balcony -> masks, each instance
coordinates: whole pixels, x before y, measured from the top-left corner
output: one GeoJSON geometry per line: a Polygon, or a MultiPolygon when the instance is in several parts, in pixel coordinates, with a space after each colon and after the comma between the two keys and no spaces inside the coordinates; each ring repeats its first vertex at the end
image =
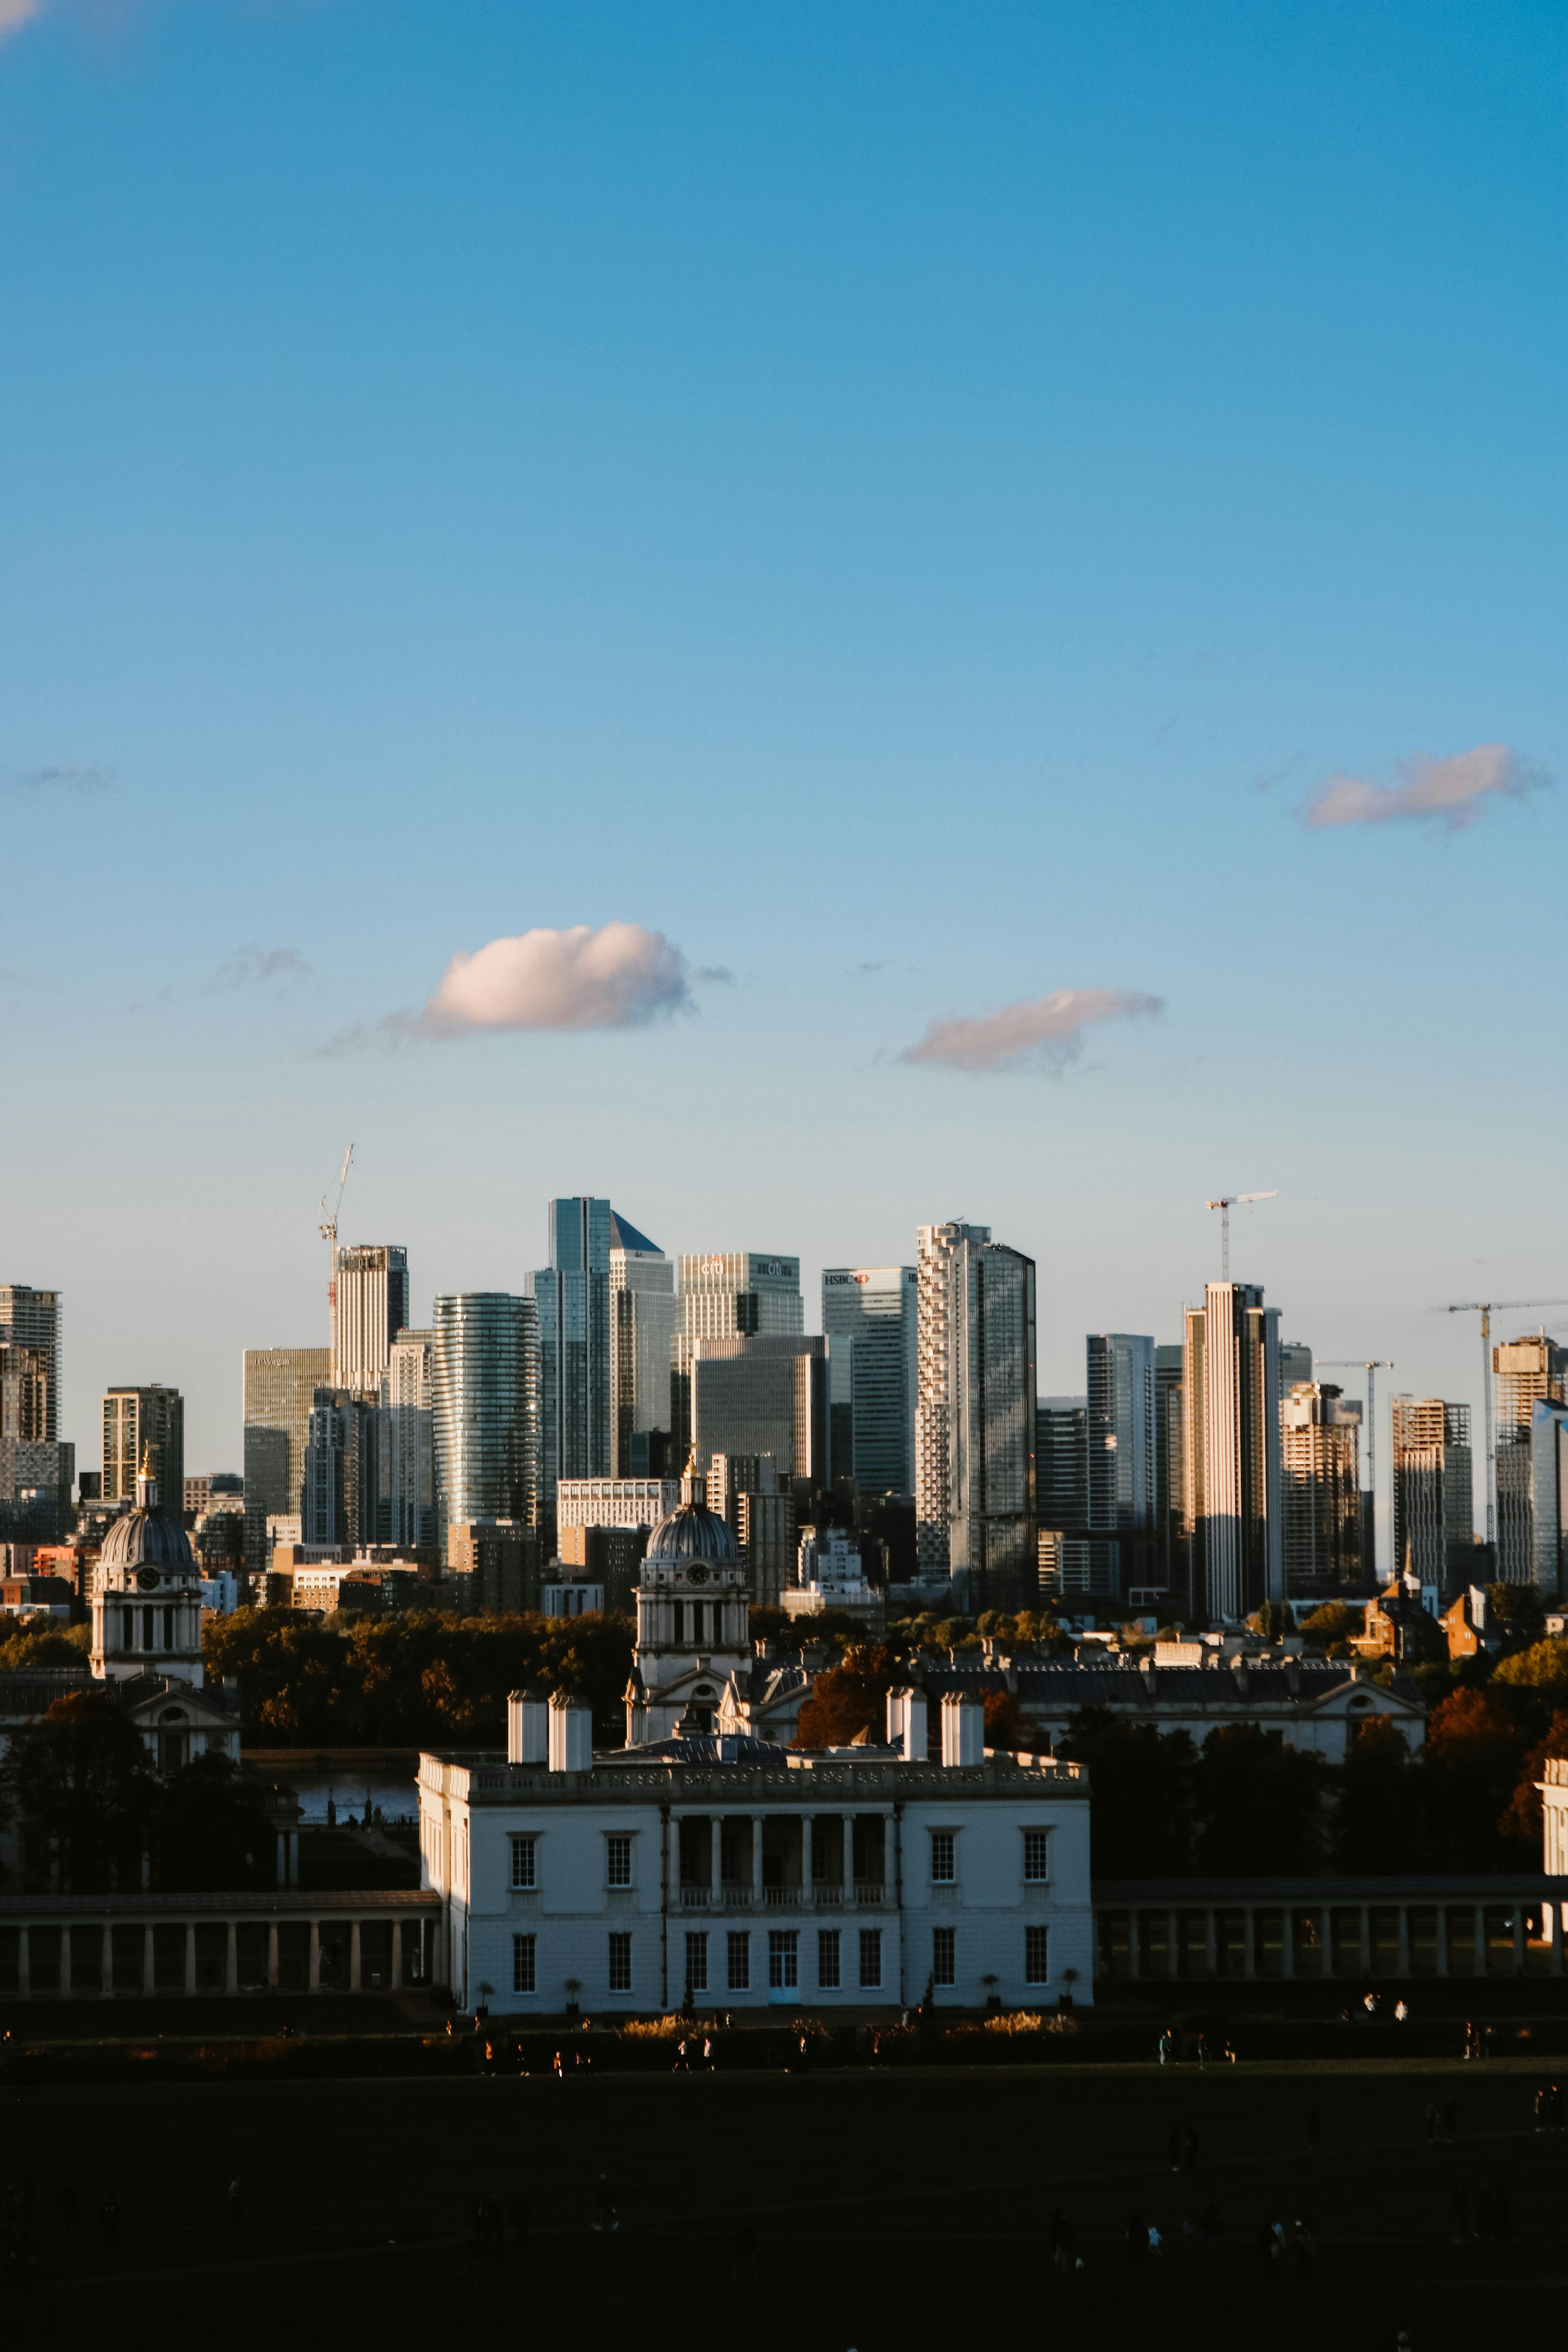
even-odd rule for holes
{"type": "Polygon", "coordinates": [[[875,1907],[882,1906],[886,1899],[886,1887],[880,1883],[858,1883],[855,1885],[854,1896],[856,1905],[860,1907],[875,1907]]]}
{"type": "Polygon", "coordinates": [[[710,1889],[707,1886],[695,1886],[682,1885],[679,1891],[681,1909],[707,1909],[710,1903],[710,1889]]]}

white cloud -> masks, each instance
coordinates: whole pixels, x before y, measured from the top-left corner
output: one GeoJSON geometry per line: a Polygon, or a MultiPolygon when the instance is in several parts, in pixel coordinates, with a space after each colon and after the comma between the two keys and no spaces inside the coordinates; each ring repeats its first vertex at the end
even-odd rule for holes
{"type": "Polygon", "coordinates": [[[1035,1066],[1059,1069],[1080,1052],[1085,1030],[1092,1024],[1117,1018],[1155,1014],[1163,1009],[1164,1000],[1143,992],[1119,989],[1061,989],[1037,1000],[1025,1000],[977,1019],[952,1018],[930,1022],[923,1036],[899,1057],[906,1063],[937,1062],[972,1072],[1006,1070],[1035,1066]]]}
{"type": "Polygon", "coordinates": [[[1385,788],[1352,775],[1331,775],[1310,795],[1302,813],[1308,824],[1314,828],[1409,820],[1436,824],[1454,833],[1476,824],[1493,797],[1522,798],[1549,782],[1546,773],[1504,746],[1492,744],[1441,759],[1417,754],[1400,764],[1401,782],[1385,788]]]}
{"type": "Polygon", "coordinates": [[[39,13],[42,0],[0,0],[0,41],[19,30],[39,13]]]}
{"type": "Polygon", "coordinates": [[[474,953],[455,955],[420,1017],[419,1027],[426,1035],[447,1039],[477,1030],[578,1030],[640,1025],[690,1004],[690,991],[685,958],[663,935],[635,923],[611,922],[595,930],[584,924],[567,929],[534,929],[518,937],[496,939],[474,953]]]}

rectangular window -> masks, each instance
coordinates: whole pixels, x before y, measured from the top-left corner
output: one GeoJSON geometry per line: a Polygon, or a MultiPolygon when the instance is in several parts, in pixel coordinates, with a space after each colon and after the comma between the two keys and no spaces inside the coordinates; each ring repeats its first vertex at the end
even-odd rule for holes
{"type": "Polygon", "coordinates": [[[632,1885],[632,1838],[630,1834],[612,1833],[606,1837],[607,1885],[612,1888],[629,1888],[632,1885]]]}
{"type": "Polygon", "coordinates": [[[685,1937],[686,1958],[686,1988],[689,1992],[707,1990],[708,1981],[708,1936],[702,1932],[688,1932],[685,1937]]]}
{"type": "Polygon", "coordinates": [[[535,1839],[531,1836],[515,1836],[510,1839],[511,1853],[511,1886],[517,1889],[533,1889],[537,1886],[535,1858],[535,1839]]]}
{"type": "Polygon", "coordinates": [[[936,1986],[952,1986],[956,1981],[955,1930],[950,1927],[938,1927],[933,1931],[932,1954],[932,1974],[936,1986]]]}
{"type": "Polygon", "coordinates": [[[798,1985],[798,1931],[774,1929],[769,1931],[769,1990],[793,1989],[798,1985]]]}
{"type": "Polygon", "coordinates": [[[629,1992],[632,1989],[632,1936],[630,1932],[611,1932],[608,1938],[608,1983],[610,1992],[629,1992]]]}
{"type": "Polygon", "coordinates": [[[881,1986],[881,1931],[878,1929],[861,1929],[859,1933],[859,1984],[862,1989],[876,1989],[881,1986]]]}
{"type": "Polygon", "coordinates": [[[1047,1984],[1049,1979],[1048,1959],[1048,1930],[1045,1925],[1028,1925],[1026,1928],[1026,1982],[1031,1986],[1047,1984]]]}
{"type": "Polygon", "coordinates": [[[1048,1879],[1048,1853],[1049,1832],[1044,1830],[1029,1830],[1025,1832],[1024,1875],[1026,1882],[1040,1883],[1048,1879]]]}
{"type": "Polygon", "coordinates": [[[749,1960],[749,1933],[731,1931],[727,1937],[727,1988],[732,1991],[749,1990],[750,1981],[749,1960]]]}
{"type": "Polygon", "coordinates": [[[533,1994],[536,1990],[536,1937],[532,1934],[519,1934],[512,1937],[513,1957],[513,1993],[533,1994]]]}
{"type": "Polygon", "coordinates": [[[952,1831],[938,1830],[931,1832],[931,1875],[933,1883],[952,1883],[955,1879],[955,1836],[952,1831]]]}
{"type": "Polygon", "coordinates": [[[837,1929],[822,1929],[817,1932],[817,1977],[819,1989],[837,1990],[840,1988],[840,1931],[837,1929]]]}

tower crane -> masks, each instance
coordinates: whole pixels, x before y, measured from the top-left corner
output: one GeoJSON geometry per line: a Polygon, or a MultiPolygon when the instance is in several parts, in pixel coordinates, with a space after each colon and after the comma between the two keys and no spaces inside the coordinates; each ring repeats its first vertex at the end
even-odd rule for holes
{"type": "Polygon", "coordinates": [[[1568,1306],[1568,1300],[1559,1298],[1521,1301],[1451,1303],[1441,1310],[1448,1313],[1477,1312],[1480,1315],[1480,1336],[1483,1361],[1483,1396],[1484,1416],[1487,1543],[1496,1548],[1496,1474],[1490,1323],[1491,1313],[1568,1306]]]}
{"type": "Polygon", "coordinates": [[[324,1195],[318,1204],[324,1219],[319,1228],[320,1234],[329,1246],[329,1315],[331,1319],[335,1307],[335,1265],[339,1214],[353,1157],[353,1146],[352,1140],[345,1152],[329,1212],[327,1199],[324,1195]]]}
{"type": "Polygon", "coordinates": [[[1222,1256],[1223,1280],[1229,1282],[1228,1256],[1229,1247],[1229,1210],[1231,1206],[1259,1202],[1279,1196],[1277,1189],[1237,1195],[1223,1196],[1206,1201],[1205,1205],[1209,1210],[1219,1209],[1222,1213],[1222,1256]]]}
{"type": "MultiPolygon", "coordinates": [[[[1324,1369],[1360,1369],[1365,1373],[1367,1388],[1367,1448],[1368,1483],[1372,1499],[1372,1523],[1370,1531],[1372,1558],[1369,1563],[1376,1581],[1376,1503],[1377,1488],[1375,1465],[1376,1435],[1375,1392],[1375,1372],[1377,1369],[1394,1369],[1394,1360],[1314,1360],[1314,1371],[1318,1369],[1320,1360],[1324,1369]]],[[[1399,1572],[1397,1559],[1394,1564],[1395,1575],[1399,1572]]]]}

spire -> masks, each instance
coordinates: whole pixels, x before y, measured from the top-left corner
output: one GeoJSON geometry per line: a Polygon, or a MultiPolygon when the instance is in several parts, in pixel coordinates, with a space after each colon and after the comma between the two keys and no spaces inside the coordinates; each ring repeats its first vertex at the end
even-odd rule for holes
{"type": "Polygon", "coordinates": [[[690,1449],[687,1467],[681,1481],[681,1504],[685,1508],[706,1504],[706,1486],[697,1467],[697,1451],[694,1443],[690,1449]]]}
{"type": "Polygon", "coordinates": [[[136,1500],[138,1508],[152,1510],[159,1508],[159,1487],[151,1469],[151,1446],[149,1443],[144,1444],[136,1483],[136,1500]]]}

